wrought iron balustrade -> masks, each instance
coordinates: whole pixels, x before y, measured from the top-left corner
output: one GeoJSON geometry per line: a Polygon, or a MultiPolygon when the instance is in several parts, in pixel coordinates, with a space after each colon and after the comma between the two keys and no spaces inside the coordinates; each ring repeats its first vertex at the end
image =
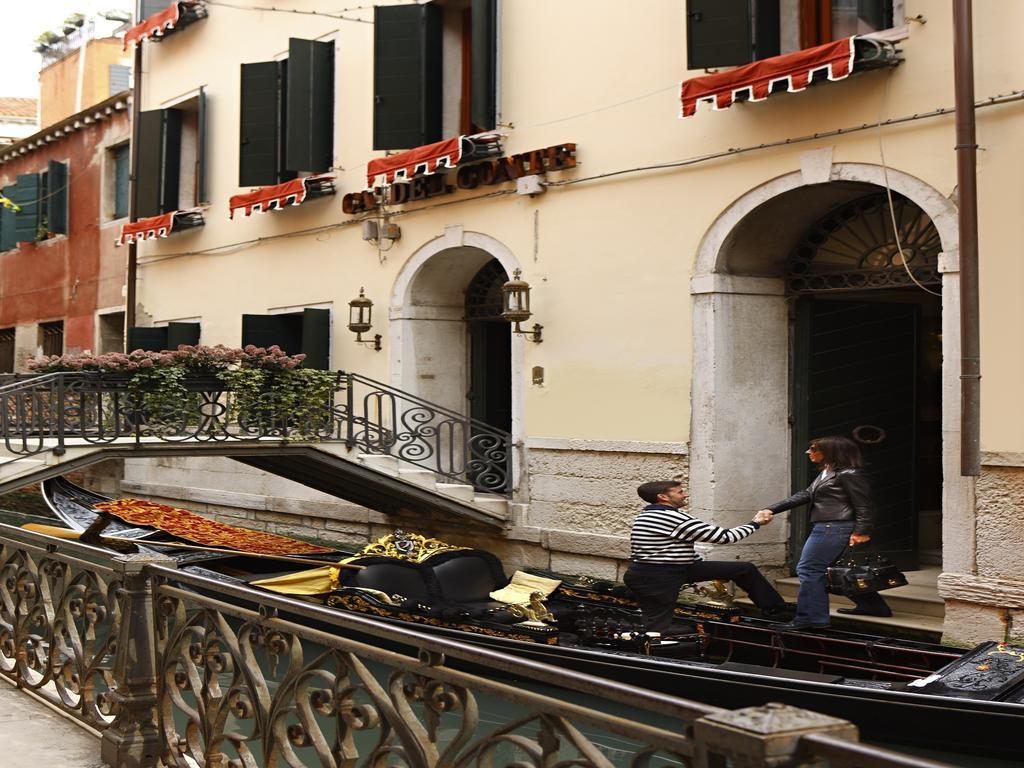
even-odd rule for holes
{"type": "Polygon", "coordinates": [[[667,763],[706,768],[716,765],[769,766],[871,765],[880,768],[938,768],[941,764],[857,743],[852,725],[796,709],[773,705],[734,712],[452,642],[312,604],[175,570],[169,558],[147,554],[115,556],[104,565],[102,549],[1,525],[0,540],[0,674],[103,733],[99,753],[105,764],[154,768],[158,765],[194,768],[329,768],[394,765],[436,767],[510,765],[647,766],[667,763]],[[736,736],[745,717],[759,725],[736,736]]]}
{"type": "Polygon", "coordinates": [[[512,494],[512,438],[508,433],[411,394],[356,374],[337,372],[333,392],[322,403],[304,404],[298,411],[288,407],[288,400],[271,388],[255,398],[241,398],[232,387],[215,376],[183,379],[184,394],[169,398],[133,383],[131,377],[91,373],[58,373],[0,378],[0,431],[3,453],[16,459],[52,451],[63,454],[69,445],[107,445],[123,441],[168,443],[285,440],[289,441],[340,442],[366,453],[391,455],[399,461],[429,470],[453,482],[471,483],[479,489],[508,496],[512,494]]]}

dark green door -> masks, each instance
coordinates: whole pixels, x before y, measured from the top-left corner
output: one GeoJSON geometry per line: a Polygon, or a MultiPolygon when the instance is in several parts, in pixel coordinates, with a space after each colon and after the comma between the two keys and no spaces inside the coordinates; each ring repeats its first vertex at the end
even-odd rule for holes
{"type": "MultiPolygon", "coordinates": [[[[794,391],[794,487],[808,487],[816,471],[803,453],[810,438],[832,435],[851,437],[861,447],[875,498],[876,517],[870,550],[884,552],[904,569],[917,567],[917,507],[915,494],[918,306],[911,304],[807,299],[797,301],[794,391]]],[[[807,534],[806,511],[794,512],[791,544],[794,563],[807,534]]]]}
{"type": "Polygon", "coordinates": [[[502,321],[477,320],[469,323],[470,357],[470,415],[475,419],[507,432],[511,432],[511,336],[509,323],[502,321]]]}

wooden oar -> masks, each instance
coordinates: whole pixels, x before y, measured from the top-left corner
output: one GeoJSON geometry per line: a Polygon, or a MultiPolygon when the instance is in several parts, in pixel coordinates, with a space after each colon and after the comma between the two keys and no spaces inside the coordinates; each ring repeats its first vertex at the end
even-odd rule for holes
{"type": "Polygon", "coordinates": [[[146,546],[161,547],[209,552],[238,556],[243,556],[287,562],[353,569],[365,569],[363,565],[335,562],[305,558],[247,552],[233,549],[184,544],[175,542],[155,542],[147,540],[127,539],[112,537],[102,537],[101,540],[105,542],[124,542],[128,541],[146,546]]]}

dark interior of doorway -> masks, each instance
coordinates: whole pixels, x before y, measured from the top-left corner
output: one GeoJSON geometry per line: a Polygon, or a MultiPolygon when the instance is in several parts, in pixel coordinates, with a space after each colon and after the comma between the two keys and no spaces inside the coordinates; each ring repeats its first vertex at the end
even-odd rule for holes
{"type": "Polygon", "coordinates": [[[492,259],[480,269],[468,286],[466,296],[466,321],[469,340],[469,383],[467,394],[470,415],[475,419],[507,432],[511,432],[512,411],[511,398],[511,328],[501,315],[502,309],[501,286],[509,279],[504,269],[496,259],[492,259]]]}
{"type": "MultiPolygon", "coordinates": [[[[883,552],[904,569],[939,563],[941,555],[941,298],[913,288],[803,296],[794,300],[793,389],[793,488],[807,488],[817,471],[803,453],[810,439],[825,435],[844,435],[857,441],[864,456],[877,507],[875,529],[869,550],[883,552]]],[[[791,520],[791,562],[794,566],[809,529],[806,513],[796,513],[791,520]]]]}

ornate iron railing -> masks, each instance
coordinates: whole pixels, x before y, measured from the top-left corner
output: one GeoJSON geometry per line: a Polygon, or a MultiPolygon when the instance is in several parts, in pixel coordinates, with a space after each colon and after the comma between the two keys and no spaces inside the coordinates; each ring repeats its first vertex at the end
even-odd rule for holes
{"type": "Polygon", "coordinates": [[[21,459],[47,452],[64,453],[69,445],[108,445],[123,441],[168,443],[284,440],[343,443],[366,453],[391,455],[401,462],[429,470],[443,478],[509,497],[512,492],[513,439],[508,433],[411,394],[356,374],[338,371],[333,393],[322,402],[290,410],[284,397],[271,389],[254,398],[240,398],[231,386],[215,377],[184,379],[185,393],[168,399],[133,384],[131,377],[81,373],[57,373],[0,380],[0,432],[4,454],[21,459]]]}
{"type": "Polygon", "coordinates": [[[0,525],[0,673],[101,732],[100,756],[109,766],[216,768],[331,768],[393,765],[450,767],[495,765],[641,767],[665,763],[706,768],[717,765],[785,766],[870,765],[880,768],[938,768],[941,764],[859,744],[852,724],[779,704],[730,711],[448,641],[300,601],[177,571],[169,559],[151,555],[120,555],[106,565],[97,561],[103,550],[0,525]]]}

